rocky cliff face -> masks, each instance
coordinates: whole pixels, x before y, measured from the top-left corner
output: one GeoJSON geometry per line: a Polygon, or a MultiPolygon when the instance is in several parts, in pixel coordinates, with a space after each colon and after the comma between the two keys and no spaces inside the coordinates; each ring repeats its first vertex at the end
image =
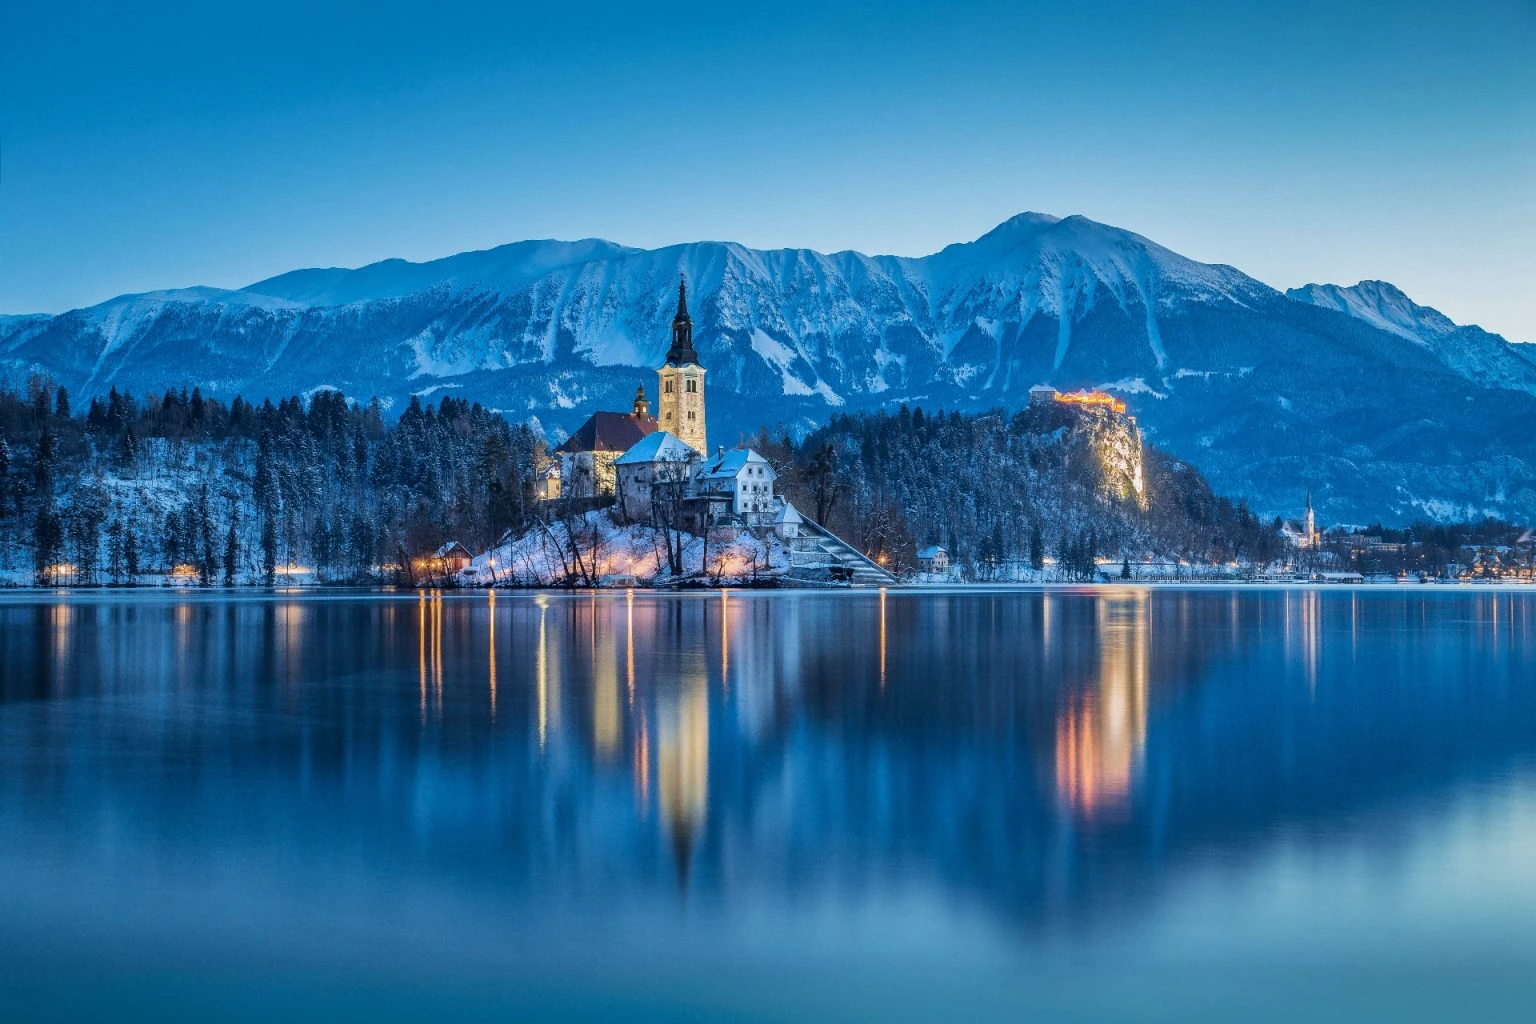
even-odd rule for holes
{"type": "Polygon", "coordinates": [[[1229,267],[1197,264],[1138,235],[1080,218],[1022,214],[980,238],[919,259],[698,243],[644,251],[601,241],[519,243],[423,264],[389,261],[364,268],[296,271],[234,291],[198,289],[125,297],[59,316],[0,318],[0,365],[12,376],[45,371],[81,397],[116,386],[142,393],[182,384],[218,394],[281,395],[328,387],[400,403],[411,393],[455,392],[560,432],[597,407],[621,408],[662,359],[678,273],[691,281],[698,348],[710,373],[711,443],[728,442],[760,425],[807,426],[837,408],[901,402],[960,409],[1023,406],[1029,386],[1103,387],[1125,396],[1151,439],[1201,467],[1217,487],[1268,511],[1291,511],[1311,487],[1326,519],[1536,513],[1536,444],[1526,426],[1536,414],[1536,364],[1498,337],[1462,327],[1436,334],[1428,315],[1360,315],[1372,302],[1320,291],[1288,297],[1229,267]]]}

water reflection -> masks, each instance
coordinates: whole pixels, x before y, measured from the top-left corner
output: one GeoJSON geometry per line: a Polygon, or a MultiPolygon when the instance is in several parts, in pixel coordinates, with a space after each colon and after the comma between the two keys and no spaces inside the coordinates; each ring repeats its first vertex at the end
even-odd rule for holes
{"type": "MultiPolygon", "coordinates": [[[[1161,913],[1186,880],[1220,864],[1246,864],[1301,842],[1314,860],[1336,850],[1390,874],[1408,833],[1394,822],[1438,822],[1464,793],[1522,776],[1536,758],[1535,595],[1410,589],[1362,591],[1101,588],[1039,592],[800,594],[423,594],[349,598],[51,597],[0,601],[0,865],[66,864],[74,885],[133,894],[143,874],[211,870],[235,850],[387,905],[399,892],[430,905],[447,885],[540,935],[590,935],[622,905],[641,904],[655,946],[678,945],[707,909],[716,928],[748,900],[783,908],[787,928],[859,920],[854,909],[934,892],[941,906],[983,915],[1010,950],[1068,933],[1116,935],[1161,913]]],[[[278,908],[297,897],[257,871],[241,883],[278,908]]],[[[0,949],[25,945],[26,933],[0,923],[0,949]]],[[[193,934],[226,912],[205,892],[207,918],[194,920],[193,934]]]]}
{"type": "Polygon", "coordinates": [[[1140,771],[1147,726],[1150,630],[1149,594],[1141,589],[1124,593],[1099,596],[1095,603],[1098,670],[1094,682],[1069,693],[1056,723],[1056,767],[1059,791],[1067,804],[1089,818],[1126,807],[1135,775],[1140,771]]]}

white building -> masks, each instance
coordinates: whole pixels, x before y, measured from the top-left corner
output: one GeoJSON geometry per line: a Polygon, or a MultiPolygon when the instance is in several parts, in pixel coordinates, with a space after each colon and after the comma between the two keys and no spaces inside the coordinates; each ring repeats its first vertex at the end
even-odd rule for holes
{"type": "Polygon", "coordinates": [[[695,468],[701,458],[700,454],[675,435],[666,431],[658,431],[645,437],[617,458],[614,463],[619,511],[625,522],[643,522],[653,519],[653,504],[658,486],[674,488],[680,500],[691,486],[695,468]]]}
{"type": "Polygon", "coordinates": [[[713,504],[718,508],[727,498],[726,511],[750,525],[771,525],[773,516],[778,512],[774,502],[774,483],[777,476],[768,460],[752,449],[740,448],[728,450],[720,448],[714,458],[700,465],[695,477],[697,496],[714,499],[713,504]]]}
{"type": "Polygon", "coordinates": [[[932,545],[917,551],[917,559],[919,571],[927,573],[948,573],[950,566],[950,560],[946,549],[937,545],[932,545]]]}

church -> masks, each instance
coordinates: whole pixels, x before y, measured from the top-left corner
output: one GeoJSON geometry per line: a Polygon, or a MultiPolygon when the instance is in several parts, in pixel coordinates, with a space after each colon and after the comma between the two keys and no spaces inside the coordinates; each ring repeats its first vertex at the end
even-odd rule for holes
{"type": "MultiPolygon", "coordinates": [[[[698,456],[708,451],[705,403],[705,371],[693,346],[693,324],[688,310],[686,280],[680,277],[676,312],[672,322],[672,339],[663,364],[658,370],[658,417],[652,417],[643,384],[638,388],[630,413],[600,411],[593,414],[556,450],[555,458],[540,476],[539,497],[547,499],[562,497],[585,498],[617,497],[619,488],[615,465],[620,457],[656,431],[667,432],[698,456]]],[[[676,446],[663,446],[668,454],[676,454],[676,446]]]]}
{"type": "Polygon", "coordinates": [[[559,447],[540,479],[540,498],[573,500],[609,508],[617,524],[654,526],[705,535],[717,528],[735,529],[764,537],[775,535],[788,551],[794,572],[881,586],[896,581],[886,570],[818,524],[805,519],[776,489],[776,471],[763,455],[744,446],[709,453],[704,370],[693,342],[693,325],[687,305],[687,282],[680,277],[670,345],[657,372],[657,415],[652,417],[644,386],[638,387],[630,412],[595,412],[559,447]]]}

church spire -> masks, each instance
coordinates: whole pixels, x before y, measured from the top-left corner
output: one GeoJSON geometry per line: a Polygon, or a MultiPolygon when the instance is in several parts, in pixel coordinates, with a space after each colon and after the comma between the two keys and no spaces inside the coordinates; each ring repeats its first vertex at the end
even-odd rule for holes
{"type": "Polygon", "coordinates": [[[686,280],[680,273],[677,311],[672,324],[673,340],[666,358],[667,365],[677,365],[698,364],[698,357],[692,342],[692,321],[687,308],[686,299],[686,280]]]}

